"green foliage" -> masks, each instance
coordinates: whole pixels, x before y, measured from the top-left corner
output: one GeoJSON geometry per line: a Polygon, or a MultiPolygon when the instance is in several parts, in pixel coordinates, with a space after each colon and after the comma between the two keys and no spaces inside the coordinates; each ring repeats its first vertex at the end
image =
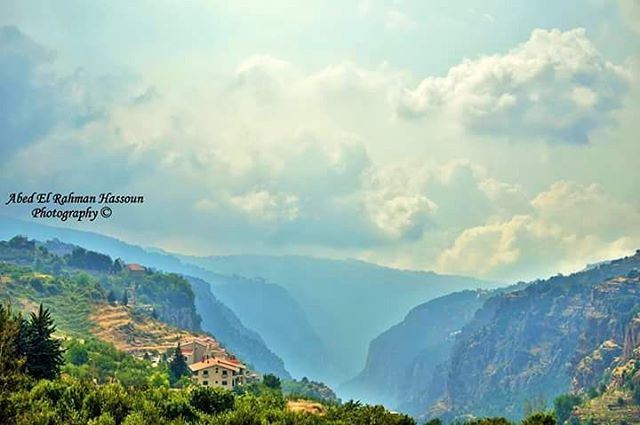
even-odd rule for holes
{"type": "Polygon", "coordinates": [[[263,376],[263,383],[267,388],[276,389],[280,389],[281,385],[281,383],[280,379],[276,376],[272,374],[267,374],[263,376]]]}
{"type": "Polygon", "coordinates": [[[633,399],[636,404],[640,404],[640,384],[638,384],[634,387],[632,395],[633,399]]]}
{"type": "Polygon", "coordinates": [[[234,405],[234,397],[232,393],[226,390],[219,388],[201,387],[197,387],[190,393],[190,403],[195,409],[208,414],[214,414],[227,411],[232,409],[234,405]]]}
{"type": "Polygon", "coordinates": [[[93,339],[89,339],[84,341],[76,340],[67,341],[65,356],[66,363],[62,371],[78,379],[90,379],[102,384],[116,379],[126,387],[159,387],[168,386],[168,373],[165,366],[153,367],[150,361],[134,358],[119,351],[109,344],[93,339]]]}
{"type": "Polygon", "coordinates": [[[74,340],[68,346],[66,350],[66,359],[72,364],[76,366],[80,366],[85,364],[89,361],[89,356],[88,352],[86,348],[83,344],[78,341],[74,340]]]}
{"type": "Polygon", "coordinates": [[[24,345],[25,366],[27,374],[36,379],[52,379],[57,377],[64,362],[61,341],[52,337],[56,329],[54,322],[48,309],[43,308],[41,303],[37,314],[31,313],[29,321],[25,324],[23,333],[24,345]]]}
{"type": "Polygon", "coordinates": [[[456,425],[512,425],[512,423],[506,419],[501,417],[494,417],[490,418],[473,419],[461,422],[456,422],[456,425]]]}
{"type": "Polygon", "coordinates": [[[107,295],[107,301],[108,303],[113,305],[116,301],[116,297],[114,291],[112,290],[110,290],[107,295]]]}
{"type": "Polygon", "coordinates": [[[148,269],[143,273],[130,273],[124,266],[122,260],[112,261],[109,256],[77,247],[69,254],[62,257],[53,254],[24,237],[18,236],[7,242],[0,240],[0,274],[11,276],[11,283],[0,291],[0,298],[26,298],[36,302],[45,301],[61,328],[74,333],[78,336],[89,331],[87,316],[91,313],[91,304],[104,301],[115,302],[115,294],[124,294],[127,289],[136,287],[136,300],[138,304],[150,304],[169,323],[177,326],[194,330],[200,330],[200,318],[195,309],[195,297],[190,284],[185,278],[176,274],[156,272],[148,269]],[[178,316],[171,313],[178,310],[183,310],[178,316]]]}
{"type": "Polygon", "coordinates": [[[579,405],[582,403],[582,399],[580,396],[573,394],[565,394],[557,397],[554,401],[554,410],[557,421],[559,424],[563,424],[567,420],[569,419],[572,413],[574,407],[579,405]]]}
{"type": "Polygon", "coordinates": [[[553,415],[549,413],[539,412],[531,415],[525,418],[521,423],[521,425],[556,425],[556,421],[553,415]]]}
{"type": "Polygon", "coordinates": [[[308,399],[330,404],[335,403],[339,403],[340,399],[336,395],[333,390],[323,383],[310,380],[304,377],[300,380],[282,380],[281,385],[282,393],[292,399],[308,399]]]}
{"type": "Polygon", "coordinates": [[[181,378],[190,376],[191,372],[188,366],[184,357],[181,352],[181,347],[179,342],[175,349],[172,357],[169,363],[169,379],[172,386],[177,384],[181,378]]]}
{"type": "Polygon", "coordinates": [[[68,265],[75,268],[99,271],[110,272],[114,270],[114,265],[110,257],[107,255],[87,250],[83,248],[77,247],[65,258],[68,265]]]}

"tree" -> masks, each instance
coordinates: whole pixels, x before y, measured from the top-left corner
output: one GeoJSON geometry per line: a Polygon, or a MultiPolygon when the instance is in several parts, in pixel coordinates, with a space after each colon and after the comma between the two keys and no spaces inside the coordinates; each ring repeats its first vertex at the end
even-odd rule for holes
{"type": "Polygon", "coordinates": [[[107,295],[107,300],[110,304],[114,305],[116,300],[115,293],[112,291],[114,290],[110,290],[107,295]]]}
{"type": "Polygon", "coordinates": [[[232,393],[221,388],[201,387],[197,387],[191,392],[190,399],[190,404],[196,409],[208,414],[217,414],[232,409],[234,405],[234,397],[232,393]]]}
{"type": "Polygon", "coordinates": [[[556,425],[556,421],[553,415],[548,413],[539,412],[529,416],[521,422],[521,425],[556,425]]]}
{"type": "Polygon", "coordinates": [[[633,396],[634,401],[638,404],[640,404],[640,384],[636,384],[634,388],[632,396],[633,396]]]}
{"type": "Polygon", "coordinates": [[[554,408],[556,419],[559,424],[563,424],[567,420],[569,419],[575,406],[581,405],[582,401],[580,396],[573,394],[564,394],[557,397],[554,401],[554,408]]]}
{"type": "Polygon", "coordinates": [[[190,376],[191,372],[181,351],[181,346],[179,342],[169,363],[169,377],[171,385],[175,385],[183,376],[190,376]]]}
{"type": "Polygon", "coordinates": [[[128,304],[128,298],[127,291],[125,288],[122,299],[122,304],[125,306],[129,305],[128,304]]]}
{"type": "Polygon", "coordinates": [[[0,394],[7,395],[21,382],[23,377],[21,371],[25,360],[21,352],[20,347],[21,328],[23,321],[21,317],[13,313],[10,305],[6,306],[0,304],[0,394]]]}
{"type": "Polygon", "coordinates": [[[114,261],[112,268],[112,271],[117,274],[118,273],[120,273],[124,268],[124,263],[122,259],[118,258],[114,261]]]}
{"type": "Polygon", "coordinates": [[[87,350],[82,343],[77,341],[73,341],[68,347],[66,352],[66,356],[73,365],[79,366],[87,363],[89,359],[89,354],[87,350]]]}
{"type": "Polygon", "coordinates": [[[53,379],[59,376],[60,368],[64,363],[63,350],[61,347],[61,341],[52,337],[56,327],[49,311],[41,303],[37,314],[32,312],[26,326],[24,334],[24,346],[26,362],[25,365],[26,372],[31,376],[37,379],[53,379]]]}
{"type": "Polygon", "coordinates": [[[263,376],[263,382],[266,387],[273,389],[280,389],[281,385],[280,379],[275,375],[271,374],[267,374],[263,376]]]}

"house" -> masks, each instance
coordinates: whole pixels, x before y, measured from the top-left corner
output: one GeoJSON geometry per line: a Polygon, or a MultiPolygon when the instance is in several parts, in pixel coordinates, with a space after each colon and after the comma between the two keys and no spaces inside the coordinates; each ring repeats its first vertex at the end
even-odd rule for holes
{"type": "Polygon", "coordinates": [[[204,386],[219,387],[231,390],[236,387],[245,383],[246,366],[236,360],[229,360],[218,358],[209,358],[189,365],[194,380],[199,384],[204,386]]]}
{"type": "Polygon", "coordinates": [[[226,352],[215,339],[207,336],[208,337],[200,337],[181,342],[181,351],[186,360],[187,364],[191,364],[202,361],[209,358],[225,358],[229,355],[226,352]]]}
{"type": "Polygon", "coordinates": [[[146,268],[145,267],[141,265],[136,263],[131,263],[133,264],[128,264],[127,263],[126,268],[129,272],[138,273],[142,273],[146,272],[146,268]]]}

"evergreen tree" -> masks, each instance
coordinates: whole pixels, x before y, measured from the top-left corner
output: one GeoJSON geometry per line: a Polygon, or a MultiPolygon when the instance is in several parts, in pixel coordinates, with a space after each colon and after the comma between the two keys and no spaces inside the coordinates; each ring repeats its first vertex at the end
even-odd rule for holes
{"type": "Polygon", "coordinates": [[[107,297],[107,301],[111,304],[114,304],[116,300],[115,293],[111,289],[108,293],[107,297]]]}
{"type": "Polygon", "coordinates": [[[45,309],[41,303],[38,313],[31,313],[29,321],[26,323],[24,335],[24,350],[26,359],[25,368],[27,373],[31,376],[37,379],[54,379],[59,375],[60,369],[64,362],[61,341],[54,338],[52,336],[56,329],[55,325],[48,309],[45,309]]]}
{"type": "Polygon", "coordinates": [[[266,387],[273,389],[280,389],[281,385],[281,381],[280,380],[276,375],[272,374],[267,374],[263,376],[263,382],[266,387]]]}
{"type": "Polygon", "coordinates": [[[168,366],[169,370],[169,376],[171,385],[173,385],[180,380],[183,376],[190,376],[191,372],[188,366],[184,357],[181,352],[181,346],[178,341],[178,344],[168,366]]]}
{"type": "Polygon", "coordinates": [[[127,291],[126,288],[123,294],[122,300],[122,304],[125,306],[129,305],[128,304],[128,298],[127,291]]]}
{"type": "Polygon", "coordinates": [[[21,371],[25,360],[20,351],[20,343],[22,323],[23,321],[21,317],[13,314],[11,306],[5,306],[0,304],[0,394],[9,394],[22,380],[22,375],[21,371]]]}

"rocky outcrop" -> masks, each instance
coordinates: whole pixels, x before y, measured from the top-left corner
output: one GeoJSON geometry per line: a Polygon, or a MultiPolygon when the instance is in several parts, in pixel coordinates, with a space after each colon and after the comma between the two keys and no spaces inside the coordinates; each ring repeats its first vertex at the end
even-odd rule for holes
{"type": "Polygon", "coordinates": [[[615,364],[622,352],[622,347],[613,340],[606,340],[595,350],[590,354],[582,358],[578,364],[573,375],[572,382],[572,392],[582,392],[590,388],[595,388],[601,383],[606,372],[615,364]]]}
{"type": "Polygon", "coordinates": [[[160,307],[159,317],[165,322],[179,328],[198,331],[201,330],[200,325],[200,317],[195,312],[195,308],[189,307],[174,307],[170,305],[160,307]]]}
{"type": "Polygon", "coordinates": [[[550,403],[557,395],[573,390],[580,391],[585,390],[599,380],[603,372],[615,366],[615,359],[625,352],[629,352],[625,340],[632,346],[638,335],[634,326],[628,326],[631,314],[640,306],[640,279],[634,270],[640,266],[640,253],[633,256],[601,265],[570,276],[558,276],[531,284],[525,289],[491,298],[476,314],[473,320],[463,328],[455,343],[446,366],[447,370],[444,386],[441,382],[432,382],[430,388],[444,388],[439,397],[432,405],[441,411],[443,406],[449,417],[470,413],[480,416],[505,415],[514,418],[521,416],[524,404],[533,399],[544,399],[550,403]]]}
{"type": "Polygon", "coordinates": [[[640,315],[636,315],[630,322],[626,329],[624,338],[623,357],[625,360],[629,360],[633,358],[638,356],[638,350],[640,347],[640,315]]]}

